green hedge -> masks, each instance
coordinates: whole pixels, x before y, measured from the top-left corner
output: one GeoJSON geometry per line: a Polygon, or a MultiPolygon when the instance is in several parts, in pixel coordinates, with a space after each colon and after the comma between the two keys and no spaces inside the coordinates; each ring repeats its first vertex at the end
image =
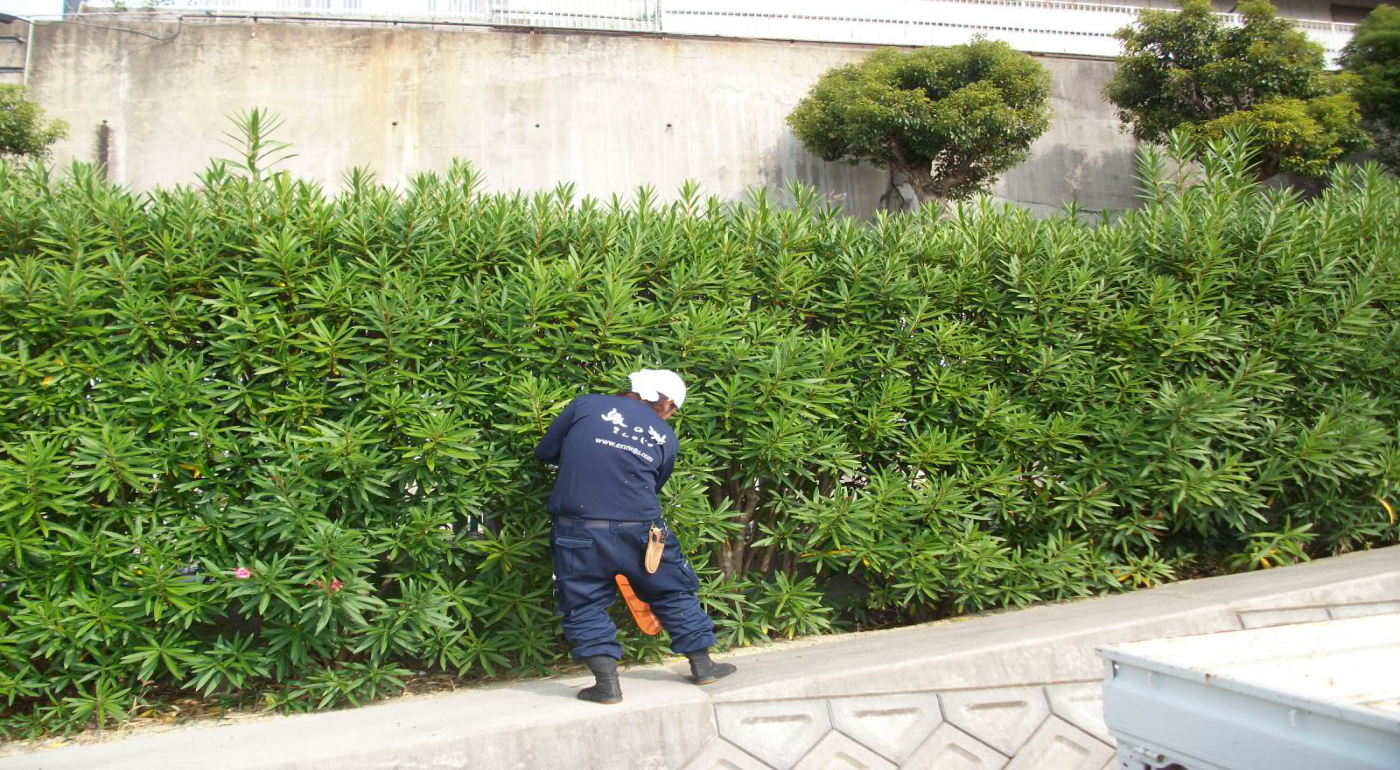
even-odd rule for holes
{"type": "MultiPolygon", "coordinates": [[[[58,181],[41,167],[0,166],[0,726],[12,737],[111,721],[169,694],[261,692],[270,706],[320,707],[390,694],[419,671],[471,676],[547,672],[565,652],[552,611],[544,503],[551,481],[529,452],[553,414],[580,391],[618,392],[639,365],[674,367],[692,386],[678,427],[683,449],[663,504],[704,579],[703,596],[727,645],[1116,591],[1222,570],[1263,567],[1397,540],[1391,514],[1400,492],[1400,184],[1374,169],[1343,169],[1317,201],[1256,188],[1239,145],[1220,145],[1190,184],[1156,151],[1143,155],[1146,207],[1095,227],[1072,212],[1046,221],[983,202],[948,211],[853,222],[801,187],[782,206],[763,194],[743,205],[698,197],[690,186],[671,204],[642,189],[633,202],[578,200],[569,186],[532,196],[488,194],[470,165],[416,177],[400,192],[354,170],[337,196],[281,174],[250,181],[215,163],[195,185],[133,195],[79,165],[58,181]]],[[[626,631],[630,656],[654,656],[663,644],[626,631]]]]}

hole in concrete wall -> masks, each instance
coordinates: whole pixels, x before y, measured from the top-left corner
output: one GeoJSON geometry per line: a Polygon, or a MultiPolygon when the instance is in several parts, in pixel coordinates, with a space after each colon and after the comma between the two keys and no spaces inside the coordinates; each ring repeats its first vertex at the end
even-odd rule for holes
{"type": "Polygon", "coordinates": [[[394,121],[390,124],[393,126],[397,126],[398,125],[398,121],[394,121]]]}

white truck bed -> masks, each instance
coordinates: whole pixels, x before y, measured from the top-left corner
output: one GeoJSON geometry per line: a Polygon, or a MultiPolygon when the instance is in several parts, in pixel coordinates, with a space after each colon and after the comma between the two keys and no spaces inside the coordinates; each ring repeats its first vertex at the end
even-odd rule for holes
{"type": "Polygon", "coordinates": [[[1098,649],[1107,664],[1104,691],[1105,721],[1118,743],[1118,761],[1125,770],[1179,766],[1192,770],[1400,770],[1400,613],[1124,644],[1098,649]]]}

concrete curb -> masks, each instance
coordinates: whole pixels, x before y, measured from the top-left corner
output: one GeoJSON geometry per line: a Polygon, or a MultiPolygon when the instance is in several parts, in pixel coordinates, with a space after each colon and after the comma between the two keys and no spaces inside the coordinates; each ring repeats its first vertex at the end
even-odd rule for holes
{"type": "Polygon", "coordinates": [[[1029,685],[1099,679],[1103,664],[1093,652],[1095,646],[1150,638],[1193,635],[1255,627],[1268,620],[1253,613],[1286,609],[1292,611],[1284,622],[1304,622],[1327,608],[1400,600],[1400,547],[1391,547],[1281,569],[1183,582],[1145,591],[900,629],[866,639],[841,640],[796,651],[779,651],[752,656],[742,675],[716,684],[711,694],[717,702],[793,698],[842,697],[875,692],[888,693],[1029,685]]]}
{"type": "Polygon", "coordinates": [[[575,692],[593,681],[588,677],[529,682],[501,688],[391,701],[362,708],[187,730],[1,758],[3,770],[118,769],[142,770],[192,766],[202,770],[401,768],[417,770],[423,768],[680,767],[717,734],[713,707],[707,694],[663,668],[653,667],[623,673],[626,700],[617,706],[602,707],[575,699],[575,692]]]}

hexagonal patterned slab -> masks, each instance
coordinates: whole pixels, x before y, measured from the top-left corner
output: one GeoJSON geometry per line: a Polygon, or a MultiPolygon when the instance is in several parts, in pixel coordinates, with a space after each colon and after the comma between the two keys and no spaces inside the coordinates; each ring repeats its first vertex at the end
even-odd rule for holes
{"type": "Polygon", "coordinates": [[[1002,770],[1008,762],[1007,758],[954,726],[944,723],[909,757],[902,767],[924,770],[1002,770]]]}
{"type": "Polygon", "coordinates": [[[1057,717],[1051,716],[1013,758],[1006,770],[1100,770],[1106,762],[1114,756],[1114,750],[1088,733],[1057,717]]]}
{"type": "Polygon", "coordinates": [[[933,693],[919,694],[907,694],[831,699],[829,703],[834,727],[864,745],[869,747],[895,763],[902,763],[922,743],[943,720],[937,698],[933,693]]]}
{"type": "Polygon", "coordinates": [[[832,728],[826,701],[778,701],[716,704],[716,719],[721,736],[752,755],[780,770],[787,770],[806,754],[832,728]]]}
{"type": "Polygon", "coordinates": [[[1103,686],[1100,681],[1051,686],[1046,687],[1046,694],[1053,714],[1099,739],[1111,745],[1114,741],[1105,723],[1103,711],[1103,686]]]}
{"type": "Polygon", "coordinates": [[[1012,756],[1027,741],[1049,714],[1049,707],[1041,688],[999,688],[995,689],[940,694],[944,719],[1007,756],[1012,756]]]}
{"type": "Polygon", "coordinates": [[[770,766],[762,762],[721,738],[716,738],[711,741],[685,766],[685,770],[771,770],[770,766]]]}
{"type": "Polygon", "coordinates": [[[896,765],[870,749],[858,743],[840,732],[831,731],[794,767],[794,770],[895,770],[896,765]]]}

